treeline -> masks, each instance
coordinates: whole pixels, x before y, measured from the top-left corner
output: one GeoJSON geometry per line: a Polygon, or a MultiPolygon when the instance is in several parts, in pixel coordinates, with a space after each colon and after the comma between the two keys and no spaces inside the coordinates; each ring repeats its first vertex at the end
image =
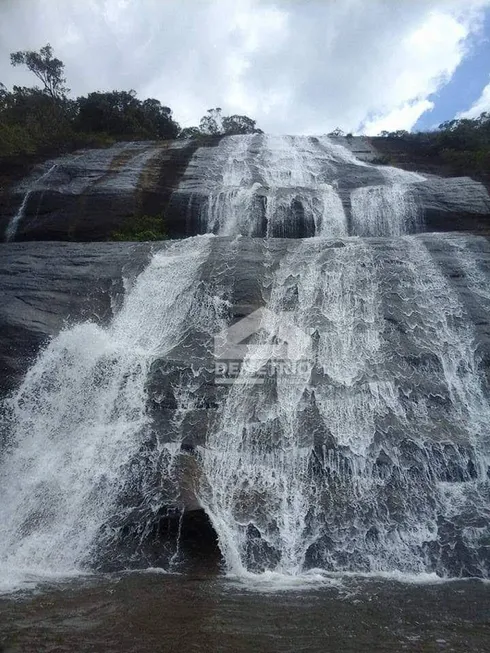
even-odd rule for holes
{"type": "Polygon", "coordinates": [[[189,138],[212,135],[233,135],[257,133],[264,133],[256,127],[256,122],[247,116],[241,115],[223,116],[221,108],[218,107],[213,109],[209,109],[206,115],[202,117],[199,126],[188,127],[181,130],[179,137],[184,138],[189,138]]]}
{"type": "Polygon", "coordinates": [[[64,63],[53,55],[53,48],[49,44],[37,51],[20,51],[11,54],[11,65],[16,66],[26,66],[41,82],[42,86],[27,87],[15,86],[10,91],[0,82],[0,157],[53,154],[84,146],[103,146],[119,140],[153,140],[198,137],[217,134],[242,134],[259,132],[254,121],[250,117],[238,115],[222,116],[219,108],[209,110],[201,120],[199,126],[184,129],[174,120],[171,109],[152,97],[141,101],[134,90],[127,91],[93,92],[75,99],[71,98],[66,83],[64,63]]]}
{"type": "Polygon", "coordinates": [[[457,170],[477,171],[486,173],[490,172],[490,113],[485,112],[475,119],[456,119],[442,123],[437,130],[429,132],[410,132],[401,130],[393,132],[383,131],[379,136],[399,139],[411,145],[416,146],[418,153],[426,156],[437,157],[457,170]]]}
{"type": "MultiPolygon", "coordinates": [[[[436,159],[441,163],[446,164],[458,172],[477,172],[490,174],[490,113],[485,112],[475,119],[460,118],[442,123],[436,130],[424,132],[409,132],[405,130],[389,131],[382,131],[377,138],[396,139],[403,143],[403,151],[412,152],[414,156],[436,159]]],[[[353,138],[352,132],[347,134],[338,127],[327,136],[353,138]]],[[[388,157],[382,157],[384,163],[397,163],[388,157]]]]}
{"type": "MultiPolygon", "coordinates": [[[[10,91],[0,82],[0,157],[6,159],[13,157],[53,155],[85,146],[104,146],[119,140],[153,140],[183,138],[199,138],[212,135],[261,133],[254,120],[244,115],[223,116],[221,108],[210,109],[197,126],[182,129],[173,117],[172,110],[155,98],[139,99],[134,90],[126,91],[93,92],[75,99],[71,98],[66,83],[64,63],[55,56],[49,43],[38,51],[20,51],[11,54],[11,65],[24,66],[41,82],[42,86],[27,87],[15,86],[10,91]]],[[[473,119],[458,119],[442,123],[436,131],[411,133],[406,131],[381,132],[380,136],[399,139],[412,146],[423,156],[436,157],[457,169],[490,172],[490,113],[482,113],[480,117],[473,119]]],[[[353,136],[337,128],[328,136],[353,136]]]]}

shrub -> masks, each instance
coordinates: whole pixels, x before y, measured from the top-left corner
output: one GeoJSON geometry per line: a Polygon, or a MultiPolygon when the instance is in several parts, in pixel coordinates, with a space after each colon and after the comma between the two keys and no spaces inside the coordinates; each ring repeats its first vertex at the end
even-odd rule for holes
{"type": "Polygon", "coordinates": [[[127,220],[119,231],[114,231],[110,240],[115,241],[127,241],[140,242],[166,240],[168,237],[165,226],[164,215],[151,216],[146,215],[132,218],[127,220]]]}
{"type": "Polygon", "coordinates": [[[373,158],[371,162],[371,163],[375,165],[389,165],[392,163],[390,158],[387,156],[383,155],[373,158]]]}

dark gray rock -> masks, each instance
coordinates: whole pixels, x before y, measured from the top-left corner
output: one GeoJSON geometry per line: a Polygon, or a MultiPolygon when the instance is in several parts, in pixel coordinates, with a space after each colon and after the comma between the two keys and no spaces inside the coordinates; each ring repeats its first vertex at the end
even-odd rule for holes
{"type": "Polygon", "coordinates": [[[380,157],[371,141],[363,138],[273,137],[257,134],[252,136],[216,137],[191,141],[120,143],[108,149],[82,151],[45,162],[8,193],[0,193],[0,232],[12,234],[15,240],[105,241],[113,238],[114,233],[140,216],[164,216],[168,237],[177,238],[210,232],[219,234],[300,238],[321,234],[332,237],[350,235],[394,235],[398,232],[385,233],[391,199],[385,202],[382,197],[393,185],[405,188],[418,213],[402,226],[405,232],[458,230],[489,233],[490,198],[484,184],[466,177],[446,178],[435,174],[437,167],[431,167],[429,174],[421,163],[421,176],[375,163],[380,157]],[[380,223],[365,228],[360,223],[359,214],[368,214],[380,223]],[[247,220],[245,225],[235,218],[245,209],[247,220]]]}
{"type": "Polygon", "coordinates": [[[52,160],[34,168],[31,175],[15,186],[0,204],[0,231],[18,241],[35,240],[104,241],[113,239],[113,234],[132,219],[144,215],[160,216],[164,213],[171,193],[196,145],[185,141],[153,142],[120,143],[106,149],[84,150],[52,160]],[[13,220],[16,224],[12,230],[13,220]]]}
{"type": "Polygon", "coordinates": [[[16,244],[0,244],[0,392],[4,393],[14,386],[32,362],[41,346],[62,329],[80,321],[90,320],[104,325],[111,318],[123,295],[123,277],[131,278],[146,264],[151,246],[147,244],[95,244],[88,246],[66,243],[20,243],[16,244]]]}

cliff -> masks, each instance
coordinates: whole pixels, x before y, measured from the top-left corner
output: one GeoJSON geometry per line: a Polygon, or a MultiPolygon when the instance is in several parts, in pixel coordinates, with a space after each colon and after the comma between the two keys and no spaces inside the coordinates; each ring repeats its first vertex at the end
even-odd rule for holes
{"type": "MultiPolygon", "coordinates": [[[[199,140],[119,143],[109,148],[77,151],[33,166],[24,178],[19,178],[29,165],[21,162],[2,172],[0,195],[0,232],[8,239],[20,241],[38,240],[83,241],[109,241],[144,216],[161,218],[163,228],[169,238],[179,238],[207,231],[209,226],[203,223],[202,217],[211,187],[219,185],[227,147],[220,145],[221,137],[209,137],[199,140]]],[[[437,157],[429,157],[420,152],[415,145],[401,139],[379,138],[339,138],[332,141],[346,148],[368,165],[364,167],[345,161],[338,165],[336,188],[348,220],[352,222],[351,194],[353,189],[382,185],[392,166],[423,174],[425,180],[411,187],[424,231],[466,231],[487,236],[490,232],[490,199],[485,189],[489,187],[488,175],[465,174],[437,157]]],[[[256,182],[263,187],[254,194],[255,210],[266,220],[267,185],[258,172],[256,182]]],[[[310,235],[308,226],[301,226],[302,204],[300,200],[292,205],[298,227],[279,235],[295,237],[310,235]]],[[[261,135],[256,135],[247,156],[260,158],[261,135]]],[[[254,235],[264,235],[266,224],[254,235]]]]}
{"type": "Polygon", "coordinates": [[[1,443],[20,442],[4,468],[19,497],[8,517],[17,525],[9,530],[8,550],[16,551],[19,537],[28,564],[39,553],[36,519],[54,482],[49,546],[40,555],[67,554],[71,566],[91,552],[90,568],[171,567],[180,554],[180,535],[191,529],[200,548],[204,532],[211,543],[218,537],[226,564],[232,550],[247,571],[320,569],[329,570],[427,572],[456,577],[489,575],[486,538],[481,526],[488,523],[487,460],[488,389],[490,364],[490,241],[475,234],[427,233],[437,227],[487,233],[490,199],[485,185],[476,179],[436,174],[438,168],[407,170],[389,165],[370,140],[252,135],[193,141],[120,143],[110,148],[79,151],[41,164],[3,196],[3,227],[12,242],[0,243],[0,391],[8,396],[0,425],[1,443]],[[160,220],[170,238],[153,243],[76,242],[114,239],[140,224],[144,215],[160,220]],[[201,515],[193,525],[179,516],[202,508],[212,517],[213,530],[201,515]],[[472,487],[469,503],[453,500],[472,487]]]}

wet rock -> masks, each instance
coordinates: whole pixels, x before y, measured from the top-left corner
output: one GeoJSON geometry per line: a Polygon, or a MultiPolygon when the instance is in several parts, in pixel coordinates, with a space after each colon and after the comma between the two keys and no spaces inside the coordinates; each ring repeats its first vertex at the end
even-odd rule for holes
{"type": "Polygon", "coordinates": [[[100,324],[107,324],[124,295],[123,276],[133,277],[147,262],[150,248],[149,244],[94,244],[89,247],[64,243],[20,244],[0,244],[0,392],[5,392],[15,385],[32,362],[40,348],[63,328],[84,320],[92,320],[100,324]]]}
{"type": "MultiPolygon", "coordinates": [[[[133,219],[145,215],[158,216],[164,214],[171,193],[196,146],[186,141],[152,142],[120,143],[105,149],[84,150],[55,159],[35,167],[29,176],[0,198],[0,232],[6,233],[14,218],[18,222],[11,239],[19,241],[34,240],[100,241],[113,240],[113,234],[133,219]]],[[[174,228],[170,222],[166,227],[171,234],[174,228]]],[[[176,236],[182,235],[177,228],[176,236]]]]}
{"type": "Polygon", "coordinates": [[[395,203],[388,195],[392,184],[407,191],[407,202],[414,202],[414,214],[407,224],[398,228],[407,231],[468,231],[490,233],[490,198],[484,184],[467,177],[446,178],[444,169],[419,165],[421,176],[374,163],[380,155],[367,139],[327,139],[320,137],[287,137],[274,145],[274,136],[255,135],[187,141],[120,143],[106,149],[85,150],[48,161],[34,168],[31,174],[8,191],[0,192],[0,231],[5,234],[15,218],[17,224],[12,237],[16,240],[104,241],[112,239],[116,232],[140,216],[164,216],[166,232],[173,239],[209,232],[230,235],[240,233],[254,237],[307,238],[322,233],[333,237],[345,235],[389,235],[383,231],[393,216],[383,222],[382,214],[402,201],[402,193],[395,203]],[[234,214],[237,194],[249,192],[248,225],[237,224],[234,214]],[[284,178],[271,176],[271,151],[296,177],[284,178]],[[363,226],[366,210],[379,225],[363,226]],[[284,150],[284,143],[291,145],[291,152],[284,150]]]}

